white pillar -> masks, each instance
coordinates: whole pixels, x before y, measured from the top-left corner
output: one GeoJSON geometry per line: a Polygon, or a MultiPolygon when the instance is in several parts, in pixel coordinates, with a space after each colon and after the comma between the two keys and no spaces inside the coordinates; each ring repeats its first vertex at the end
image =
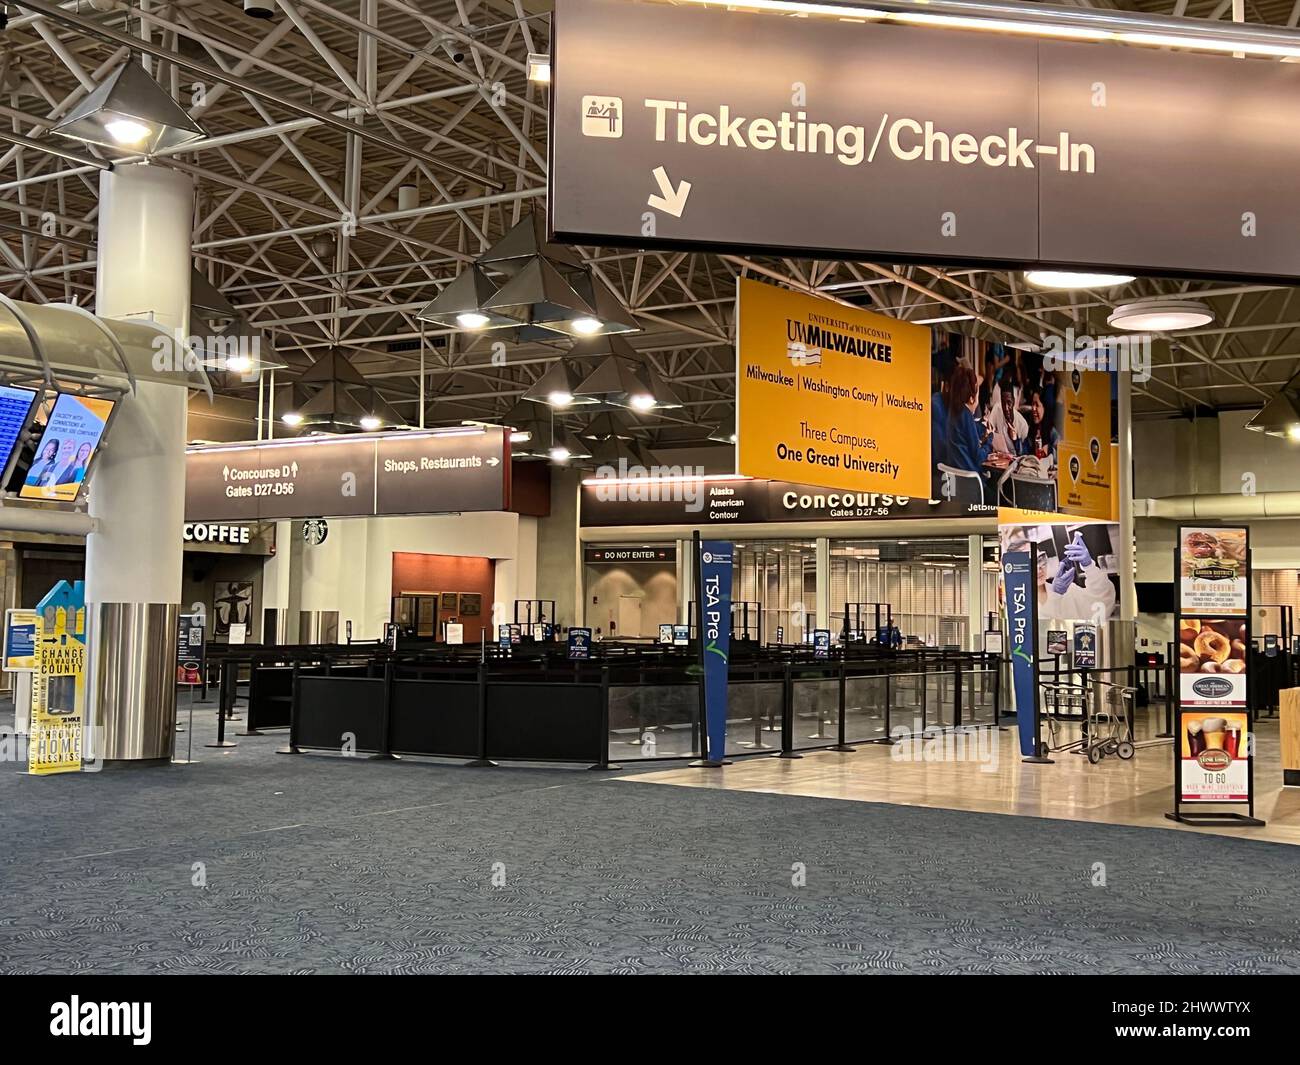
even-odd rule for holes
{"type": "MultiPolygon", "coordinates": [[[[175,706],[174,663],[182,581],[187,387],[180,374],[176,383],[141,382],[122,400],[89,488],[89,508],[100,528],[86,538],[86,592],[91,631],[90,720],[101,729],[102,747],[94,752],[110,761],[167,760],[173,751],[175,706]]],[[[132,163],[101,173],[98,230],[96,313],[109,318],[151,318],[183,338],[188,334],[193,206],[193,181],[176,171],[132,163]]]]}
{"type": "Polygon", "coordinates": [[[968,649],[972,651],[983,651],[984,610],[983,591],[983,534],[973,534],[968,537],[968,649]]]}
{"type": "MultiPolygon", "coordinates": [[[[831,617],[832,609],[831,598],[832,590],[831,585],[830,540],[826,537],[818,537],[815,542],[815,575],[816,583],[815,602],[816,628],[826,630],[831,629],[831,617]]],[[[832,632],[832,641],[840,634],[832,632]]]]}

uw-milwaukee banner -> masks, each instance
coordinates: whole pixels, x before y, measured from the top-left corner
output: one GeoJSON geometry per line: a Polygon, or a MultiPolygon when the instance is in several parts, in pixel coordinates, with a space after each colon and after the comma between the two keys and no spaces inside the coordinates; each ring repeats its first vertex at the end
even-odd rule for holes
{"type": "Polygon", "coordinates": [[[737,465],[739,473],[830,488],[928,498],[930,487],[929,424],[930,330],[759,281],[740,279],[737,296],[737,465]]]}

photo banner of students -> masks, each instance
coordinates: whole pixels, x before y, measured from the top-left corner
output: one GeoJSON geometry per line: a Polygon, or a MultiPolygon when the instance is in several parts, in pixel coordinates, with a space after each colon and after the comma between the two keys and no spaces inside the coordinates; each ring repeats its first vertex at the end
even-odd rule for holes
{"type": "Polygon", "coordinates": [[[833,489],[923,497],[930,491],[930,458],[927,447],[929,329],[834,301],[742,277],[737,288],[737,473],[833,489]]]}
{"type": "Polygon", "coordinates": [[[998,512],[1000,525],[1082,517],[1117,521],[1110,372],[1072,367],[1066,355],[1025,350],[957,334],[935,332],[932,338],[930,408],[932,468],[930,498],[961,501],[998,512]]]}

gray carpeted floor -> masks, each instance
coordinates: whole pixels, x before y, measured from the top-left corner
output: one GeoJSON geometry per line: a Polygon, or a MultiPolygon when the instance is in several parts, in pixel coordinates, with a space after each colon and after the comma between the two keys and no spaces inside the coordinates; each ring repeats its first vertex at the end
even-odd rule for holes
{"type": "Polygon", "coordinates": [[[5,830],[0,862],[0,972],[874,972],[879,973],[1300,972],[1300,848],[1164,831],[639,784],[580,769],[468,769],[455,765],[276,755],[283,737],[239,738],[234,752],[207,750],[211,711],[196,721],[194,765],[41,778],[27,777],[13,761],[0,764],[0,804],[5,830]],[[1090,883],[1096,862],[1105,863],[1106,887],[1090,883]],[[806,870],[806,886],[792,885],[796,863],[806,870]]]}

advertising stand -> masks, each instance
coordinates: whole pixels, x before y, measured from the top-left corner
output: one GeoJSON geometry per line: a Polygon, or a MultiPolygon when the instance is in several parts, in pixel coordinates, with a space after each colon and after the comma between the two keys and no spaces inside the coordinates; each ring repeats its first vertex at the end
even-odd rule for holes
{"type": "Polygon", "coordinates": [[[1179,526],[1174,571],[1178,589],[1175,634],[1178,657],[1176,726],[1173,747],[1173,809],[1166,818],[1188,824],[1261,826],[1266,823],[1254,816],[1250,648],[1251,602],[1249,528],[1237,526],[1179,526]],[[1248,812],[1187,809],[1202,806],[1245,805],[1248,812]]]}

